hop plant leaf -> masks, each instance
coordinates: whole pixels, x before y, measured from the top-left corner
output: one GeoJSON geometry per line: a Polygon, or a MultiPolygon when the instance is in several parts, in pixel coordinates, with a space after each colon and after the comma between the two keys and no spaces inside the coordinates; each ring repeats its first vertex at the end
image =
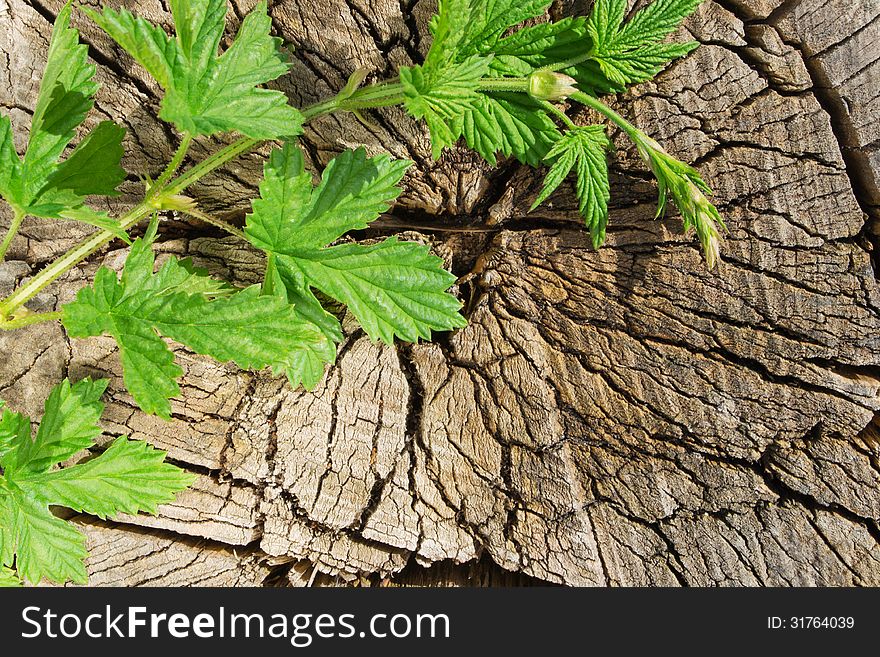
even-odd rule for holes
{"type": "MultiPolygon", "coordinates": [[[[479,52],[490,52],[494,55],[490,69],[496,76],[526,76],[537,70],[553,68],[558,64],[579,59],[587,56],[590,50],[591,42],[586,32],[586,19],[582,17],[569,17],[556,22],[543,23],[523,28],[494,42],[486,42],[479,45],[479,52]]],[[[542,7],[534,16],[540,15],[545,7],[542,7]]]]}
{"type": "Polygon", "coordinates": [[[260,199],[254,202],[252,214],[247,219],[246,235],[256,247],[266,251],[290,301],[333,340],[342,338],[338,322],[323,309],[311,290],[315,288],[349,308],[371,338],[390,343],[397,337],[410,342],[430,338],[431,330],[440,331],[463,326],[466,320],[459,314],[460,302],[446,291],[456,280],[426,246],[389,239],[372,246],[352,244],[325,247],[350,230],[364,229],[399,196],[398,184],[410,162],[392,160],[386,156],[367,157],[364,148],[344,152],[328,165],[318,186],[313,188],[299,149],[290,144],[273,152],[266,166],[260,199]]]}
{"type": "Polygon", "coordinates": [[[618,92],[630,85],[652,79],[670,62],[687,54],[698,46],[698,42],[672,43],[661,43],[701,4],[702,0],[656,0],[635,14],[631,20],[624,22],[628,6],[627,0],[597,0],[586,27],[593,44],[590,53],[590,61],[579,67],[575,75],[588,87],[600,92],[618,92]],[[601,74],[597,75],[596,64],[601,74]]]}
{"type": "Polygon", "coordinates": [[[304,349],[320,349],[327,340],[320,331],[300,316],[282,297],[262,294],[258,285],[231,293],[222,283],[213,281],[195,269],[172,258],[157,273],[153,273],[155,259],[149,240],[138,239],[132,246],[120,281],[112,270],[103,267],[98,271],[93,285],[80,291],[75,301],[63,307],[63,324],[71,336],[80,338],[105,334],[113,336],[119,346],[125,385],[143,411],[168,419],[171,412],[169,400],[180,392],[177,380],[183,373],[160,335],[176,340],[198,353],[211,356],[221,362],[232,361],[246,369],[271,368],[276,374],[285,373],[295,387],[302,379],[300,360],[304,349]]]}
{"type": "Polygon", "coordinates": [[[16,153],[10,119],[0,115],[0,194],[19,214],[55,219],[77,220],[110,230],[125,239],[125,234],[114,219],[85,205],[85,197],[92,195],[115,196],[117,187],[127,176],[119,164],[123,154],[122,141],[126,131],[110,121],[100,122],[62,162],[62,154],[74,139],[76,131],[92,108],[98,85],[94,80],[95,67],[89,64],[87,47],[79,43],[79,33],[69,26],[71,7],[68,3],[60,11],[54,25],[48,51],[48,58],[33,115],[28,143],[23,159],[16,153]]]}
{"type": "Polygon", "coordinates": [[[5,588],[20,587],[22,584],[12,569],[4,567],[0,567],[0,588],[5,588]]]}
{"type": "Polygon", "coordinates": [[[438,11],[430,25],[434,40],[423,65],[403,68],[399,72],[405,95],[405,104],[410,114],[417,119],[424,119],[431,133],[433,156],[437,159],[443,149],[454,144],[463,133],[463,116],[478,99],[477,87],[481,78],[487,73],[491,58],[477,55],[462,56],[460,48],[467,34],[470,9],[469,0],[440,0],[438,11]]]}
{"type": "Polygon", "coordinates": [[[79,531],[50,512],[49,506],[62,506],[104,518],[118,514],[155,513],[158,505],[172,501],[175,494],[191,484],[194,477],[171,465],[163,463],[166,454],[142,442],[120,437],[99,456],[62,469],[53,469],[55,465],[92,446],[101,433],[98,422],[104,406],[99,400],[108,382],[86,380],[73,384],[66,380],[54,388],[46,402],[43,419],[36,434],[32,440],[29,418],[3,408],[0,423],[0,549],[0,585],[15,585],[19,577],[36,584],[44,578],[60,583],[70,580],[81,584],[87,581],[85,539],[79,531]],[[8,570],[14,564],[17,575],[8,570]]]}
{"type": "Polygon", "coordinates": [[[553,163],[546,178],[544,188],[531,207],[532,211],[552,194],[575,167],[577,176],[576,190],[580,201],[579,208],[591,233],[594,248],[598,248],[604,243],[608,216],[608,203],[610,195],[608,176],[607,151],[612,147],[603,126],[591,126],[572,129],[563,136],[545,158],[553,163]]]}
{"type": "Polygon", "coordinates": [[[524,94],[510,93],[503,90],[493,93],[478,91],[482,76],[497,76],[493,49],[501,35],[511,26],[540,14],[550,4],[545,0],[522,2],[499,0],[493,3],[471,2],[467,0],[447,0],[441,3],[430,27],[434,40],[423,65],[401,69],[401,80],[405,89],[407,110],[416,118],[425,118],[431,133],[433,154],[436,159],[443,149],[455,143],[460,137],[493,165],[497,162],[496,154],[513,155],[524,162],[537,166],[560,135],[553,121],[536,101],[524,94]]]}
{"type": "Polygon", "coordinates": [[[402,69],[400,73],[405,92],[408,111],[414,118],[424,119],[430,131],[433,155],[436,160],[443,149],[452,145],[460,138],[464,127],[464,117],[473,107],[480,97],[477,91],[478,83],[488,70],[489,58],[474,56],[459,63],[450,63],[436,68],[427,66],[402,69]]]}
{"type": "Polygon", "coordinates": [[[221,56],[216,55],[224,31],[227,7],[226,0],[170,0],[177,38],[171,38],[163,29],[135,16],[125,9],[115,10],[106,7],[102,13],[86,9],[90,17],[155,78],[165,91],[159,118],[175,124],[180,131],[193,135],[210,135],[234,130],[255,139],[271,139],[301,134],[302,115],[288,103],[283,92],[258,88],[262,84],[276,79],[287,72],[288,64],[279,49],[281,40],[270,36],[271,22],[265,1],[260,2],[244,20],[232,45],[221,56]]]}
{"type": "Polygon", "coordinates": [[[469,10],[466,15],[462,11],[459,19],[465,27],[466,35],[462,40],[464,47],[460,50],[464,56],[474,53],[485,53],[493,51],[493,47],[510,27],[541,15],[551,4],[550,0],[495,0],[491,2],[472,0],[469,4],[469,10]]]}
{"type": "MultiPolygon", "coordinates": [[[[585,36],[584,18],[574,18],[522,28],[502,37],[511,27],[543,14],[550,3],[546,1],[518,2],[511,0],[498,0],[490,10],[484,3],[472,3],[471,36],[461,54],[475,53],[490,58],[488,73],[491,78],[526,77],[544,68],[551,68],[558,63],[586,56],[590,42],[585,36]]],[[[484,90],[463,116],[465,142],[494,166],[497,162],[497,154],[515,157],[525,164],[538,167],[561,136],[553,118],[542,104],[527,94],[484,90]]]]}
{"type": "Polygon", "coordinates": [[[515,157],[522,162],[534,166],[539,166],[547,153],[561,135],[553,120],[535,100],[521,93],[496,92],[492,94],[480,94],[475,104],[466,110],[461,119],[463,123],[462,133],[466,143],[492,165],[496,166],[498,154],[515,157]]]}
{"type": "Polygon", "coordinates": [[[430,26],[434,40],[423,65],[400,71],[409,110],[415,118],[425,118],[430,127],[434,156],[461,137],[494,166],[498,154],[512,156],[529,165],[538,167],[561,135],[546,108],[522,90],[504,89],[503,78],[522,78],[541,71],[560,71],[574,78],[581,89],[596,93],[621,91],[630,84],[652,78],[669,62],[690,52],[696,43],[670,44],[661,43],[702,0],[656,0],[625,23],[627,0],[597,0],[590,18],[574,17],[511,30],[525,21],[542,16],[550,3],[546,0],[496,0],[490,3],[474,0],[444,0],[430,26]],[[500,86],[487,85],[475,77],[475,66],[464,65],[468,63],[485,62],[485,75],[503,82],[500,86]],[[443,103],[431,102],[434,94],[442,95],[443,103]]]}

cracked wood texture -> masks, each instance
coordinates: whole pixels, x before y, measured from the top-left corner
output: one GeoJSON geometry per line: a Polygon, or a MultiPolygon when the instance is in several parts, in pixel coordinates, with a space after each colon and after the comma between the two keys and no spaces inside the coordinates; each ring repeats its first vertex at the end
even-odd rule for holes
{"type": "MultiPolygon", "coordinates": [[[[342,149],[360,144],[416,162],[399,204],[364,238],[405,230],[431,242],[463,281],[459,288],[470,326],[428,344],[390,348],[373,344],[349,320],[338,363],[314,392],[296,390],[264,373],[246,373],[176,349],[186,372],[171,424],[140,414],[122,388],[117,356],[110,340],[69,341],[57,324],[1,335],[0,396],[36,417],[50,386],[65,376],[111,376],[105,436],[125,434],[152,441],[198,475],[197,484],[157,517],[74,518],[89,538],[91,585],[461,585],[558,583],[572,585],[880,585],[880,435],[873,422],[880,407],[880,302],[871,256],[880,239],[880,2],[876,0],[720,0],[705,3],[681,31],[705,45],[656,79],[613,101],[617,108],[682,159],[693,161],[712,185],[730,230],[717,272],[706,271],[692,236],[681,236],[677,220],[653,221],[656,189],[632,148],[616,132],[609,242],[592,251],[569,188],[529,215],[541,176],[510,161],[493,170],[462,148],[433,163],[425,132],[397,108],[372,114],[367,125],[349,116],[325,117],[308,127],[303,143],[315,171],[342,149]]],[[[278,83],[299,107],[333,95],[357,67],[369,67],[379,79],[422,57],[428,45],[426,22],[435,7],[430,0],[287,0],[271,3],[275,29],[295,51],[293,74],[278,83]]],[[[174,145],[174,133],[157,121],[157,85],[81,16],[79,20],[103,85],[90,124],[109,117],[128,126],[127,170],[156,176],[174,145]]],[[[24,141],[57,1],[0,0],[0,102],[24,141]]],[[[159,252],[190,255],[214,272],[241,283],[258,280],[263,261],[237,240],[169,218],[164,224],[159,252]]],[[[76,226],[29,220],[0,273],[4,293],[89,231],[76,226]]],[[[193,188],[203,206],[240,223],[260,175],[263,152],[247,156],[193,188]]],[[[72,298],[102,262],[118,268],[125,256],[117,243],[38,297],[33,307],[48,310],[72,298]]],[[[125,2],[165,26],[171,23],[165,2],[125,2]]],[[[551,16],[588,11],[591,2],[554,2],[551,16]]],[[[230,4],[233,27],[254,3],[247,0],[230,4]]],[[[119,205],[131,202],[139,187],[133,174],[119,205]]],[[[214,147],[202,141],[196,155],[214,147]]]]}

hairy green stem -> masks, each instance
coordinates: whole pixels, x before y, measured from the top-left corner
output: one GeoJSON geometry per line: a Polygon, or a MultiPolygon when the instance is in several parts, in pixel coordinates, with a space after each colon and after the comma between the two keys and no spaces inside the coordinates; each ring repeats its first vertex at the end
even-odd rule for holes
{"type": "Polygon", "coordinates": [[[358,90],[345,97],[338,96],[316,104],[303,110],[302,113],[306,122],[323,115],[339,111],[354,111],[399,105],[405,101],[404,88],[401,83],[392,81],[368,86],[358,90]]]}
{"type": "Polygon", "coordinates": [[[247,242],[247,238],[243,231],[223,220],[194,208],[182,210],[183,214],[189,215],[206,223],[221,229],[247,242]]]}
{"type": "Polygon", "coordinates": [[[398,98],[402,98],[404,93],[404,85],[399,82],[393,82],[391,83],[381,83],[365,87],[356,91],[346,98],[341,100],[340,105],[343,106],[356,104],[360,105],[375,104],[376,107],[383,107],[396,102],[398,98]]]}
{"type": "Polygon", "coordinates": [[[0,263],[4,260],[6,254],[12,242],[20,227],[25,216],[24,212],[15,208],[12,220],[5,236],[0,246],[0,263]]]}
{"type": "Polygon", "coordinates": [[[154,198],[161,194],[168,183],[179,168],[186,156],[194,138],[188,133],[186,133],[172,159],[158,179],[152,186],[148,196],[154,198]]]}
{"type": "Polygon", "coordinates": [[[336,97],[320,102],[302,111],[304,122],[308,122],[314,118],[331,112],[338,108],[339,102],[336,97]]]}
{"type": "Polygon", "coordinates": [[[186,172],[169,184],[164,193],[171,195],[180,193],[206,175],[246,152],[256,147],[261,141],[245,137],[239,139],[217,152],[186,172]]]}
{"type": "Polygon", "coordinates": [[[616,125],[633,141],[639,145],[644,145],[647,137],[637,128],[620,115],[597,98],[586,93],[582,92],[577,92],[570,96],[571,100],[578,102],[598,112],[610,120],[616,125]]]}
{"type": "Polygon", "coordinates": [[[63,317],[63,312],[59,312],[37,313],[27,313],[7,321],[0,318],[0,329],[5,330],[14,330],[41,323],[59,320],[63,317]]]}
{"type": "Polygon", "coordinates": [[[528,93],[529,89],[529,78],[518,78],[502,77],[500,78],[483,78],[479,81],[478,88],[481,91],[494,92],[505,92],[528,93]]]}
{"type": "Polygon", "coordinates": [[[556,116],[571,130],[575,130],[577,126],[567,114],[558,107],[549,101],[541,101],[541,104],[544,109],[550,113],[556,116]]]}
{"type": "Polygon", "coordinates": [[[354,112],[361,110],[395,106],[403,104],[405,100],[405,96],[402,91],[391,95],[372,98],[366,97],[361,98],[353,97],[345,100],[339,103],[339,109],[354,112]]]}
{"type": "MultiPolygon", "coordinates": [[[[16,310],[36,295],[60,276],[105,245],[112,241],[115,237],[114,233],[102,230],[94,234],[50,264],[0,303],[0,320],[11,317],[16,310]]],[[[142,202],[123,216],[120,220],[121,230],[128,230],[151,213],[152,209],[146,202],[142,202]]],[[[8,325],[0,324],[0,328],[8,328],[8,325]]]]}

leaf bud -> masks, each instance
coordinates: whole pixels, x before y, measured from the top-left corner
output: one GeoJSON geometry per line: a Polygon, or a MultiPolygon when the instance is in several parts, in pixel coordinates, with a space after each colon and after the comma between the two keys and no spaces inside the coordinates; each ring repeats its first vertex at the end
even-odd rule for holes
{"type": "Polygon", "coordinates": [[[576,80],[569,76],[564,74],[548,71],[539,71],[534,72],[528,76],[528,94],[537,100],[558,101],[565,100],[572,94],[578,91],[576,84],[576,80]]]}

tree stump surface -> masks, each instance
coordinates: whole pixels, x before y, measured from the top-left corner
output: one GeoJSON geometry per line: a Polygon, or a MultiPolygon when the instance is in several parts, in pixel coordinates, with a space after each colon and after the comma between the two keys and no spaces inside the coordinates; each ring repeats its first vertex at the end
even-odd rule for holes
{"type": "MultiPolygon", "coordinates": [[[[694,163],[711,185],[729,228],[718,270],[706,271],[693,236],[682,236],[677,217],[654,221],[656,188],[633,148],[615,131],[609,244],[592,251],[570,188],[557,193],[548,207],[527,213],[541,183],[540,173],[508,161],[493,169],[462,147],[432,162],[426,132],[397,108],[374,113],[366,125],[351,116],[326,117],[309,125],[302,142],[315,171],[342,149],[359,145],[415,161],[399,204],[362,238],[401,232],[430,242],[457,274],[470,325],[431,343],[390,347],[374,344],[348,319],[338,362],[313,393],[295,389],[266,373],[248,373],[175,348],[185,373],[170,423],[142,414],[123,390],[118,356],[110,339],[70,340],[56,323],[0,335],[0,398],[37,418],[49,389],[63,377],[110,376],[105,439],[124,434],[151,441],[199,477],[195,486],[155,517],[75,518],[89,540],[90,585],[527,584],[618,585],[880,585],[880,359],[880,297],[871,258],[880,235],[880,0],[718,0],[705,3],[681,30],[705,45],[651,82],[613,100],[614,106],[681,159],[694,163]]],[[[369,66],[378,80],[423,57],[430,42],[425,24],[436,6],[429,0],[287,0],[270,3],[275,30],[295,52],[292,74],[278,83],[298,107],[333,95],[356,68],[369,66]]],[[[128,127],[126,166],[131,173],[157,175],[175,146],[173,130],[157,121],[159,88],[81,14],[75,20],[89,46],[103,85],[88,125],[110,118],[128,127]]],[[[0,0],[0,102],[23,146],[59,1],[0,0]]],[[[190,255],[213,272],[240,283],[258,281],[264,263],[252,248],[203,226],[167,219],[162,225],[159,253],[190,255]]],[[[92,229],[29,218],[0,272],[1,293],[71,246],[92,229]]],[[[236,162],[192,188],[201,205],[240,224],[260,177],[264,150],[236,162]]],[[[71,299],[103,263],[118,268],[126,255],[117,242],[40,295],[31,307],[48,310],[71,299]]],[[[149,0],[125,5],[170,28],[165,2],[149,0]]],[[[554,2],[552,16],[587,11],[590,1],[554,2]]],[[[112,210],[133,202],[140,186],[133,174],[112,210]]],[[[254,1],[231,2],[231,32],[254,1]]],[[[217,147],[202,139],[193,150],[197,156],[217,147]]]]}

